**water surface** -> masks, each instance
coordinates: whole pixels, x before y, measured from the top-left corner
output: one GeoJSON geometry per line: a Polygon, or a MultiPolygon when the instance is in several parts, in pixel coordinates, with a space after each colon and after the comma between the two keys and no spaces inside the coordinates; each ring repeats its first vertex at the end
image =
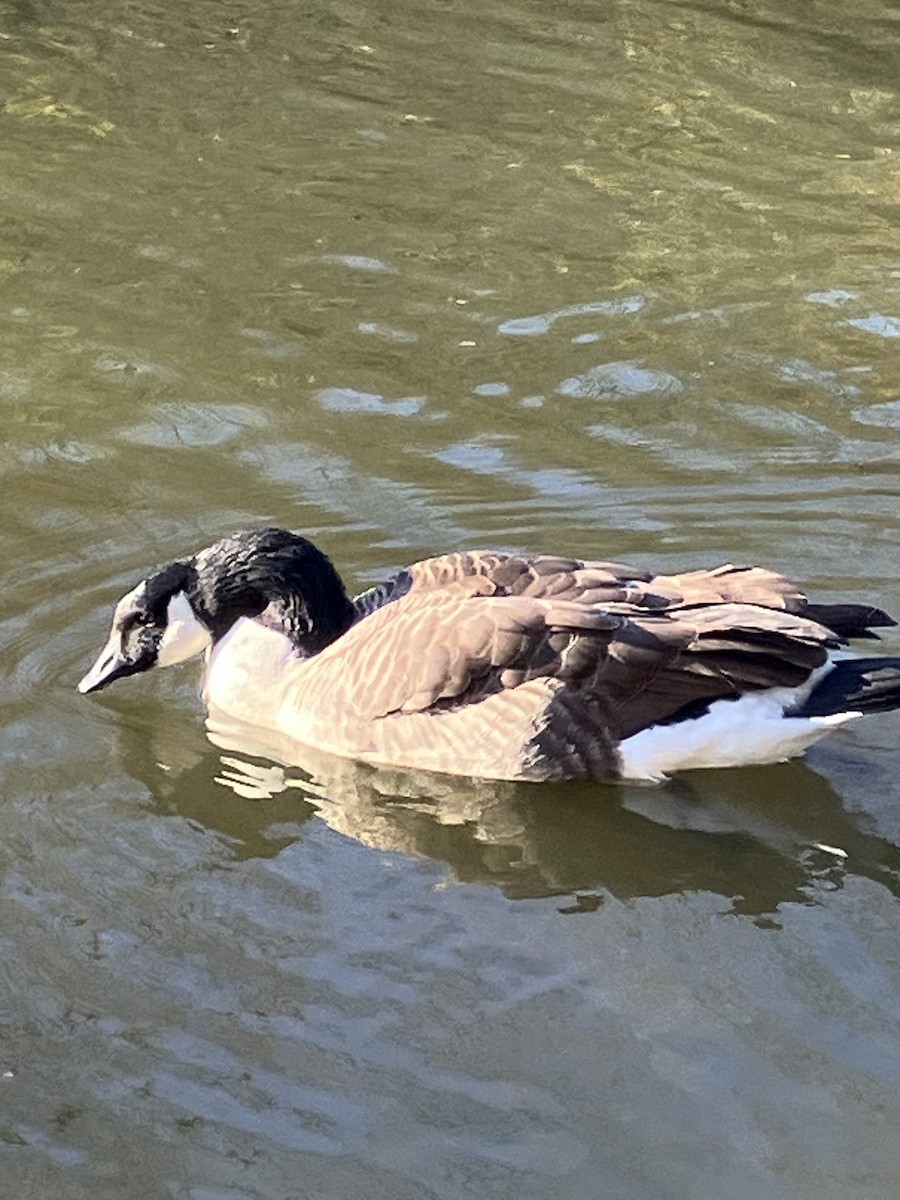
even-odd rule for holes
{"type": "Polygon", "coordinates": [[[125,683],[93,701],[73,688],[106,632],[109,605],[145,571],[243,524],[273,521],[314,536],[356,589],[429,552],[474,545],[607,557],[660,567],[764,560],[816,593],[898,608],[900,262],[896,5],[867,0],[848,13],[826,3],[424,3],[303,5],[267,0],[248,7],[0,3],[5,88],[0,113],[0,436],[3,670],[0,1011],[0,1173],[21,1200],[388,1198],[392,1200],[741,1200],[884,1199],[900,1187],[899,746],[890,716],[847,730],[798,764],[685,778],[663,788],[513,787],[343,768],[309,777],[207,741],[191,667],[125,683]]]}

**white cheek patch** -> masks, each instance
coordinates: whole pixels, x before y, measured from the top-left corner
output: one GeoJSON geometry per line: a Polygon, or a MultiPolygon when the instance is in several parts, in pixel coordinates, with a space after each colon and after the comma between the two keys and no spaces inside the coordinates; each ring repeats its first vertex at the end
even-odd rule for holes
{"type": "Polygon", "coordinates": [[[168,666],[183,662],[201,653],[212,645],[210,631],[198,620],[190,603],[184,592],[178,592],[170,599],[167,609],[167,619],[166,626],[158,647],[157,666],[168,666]]]}

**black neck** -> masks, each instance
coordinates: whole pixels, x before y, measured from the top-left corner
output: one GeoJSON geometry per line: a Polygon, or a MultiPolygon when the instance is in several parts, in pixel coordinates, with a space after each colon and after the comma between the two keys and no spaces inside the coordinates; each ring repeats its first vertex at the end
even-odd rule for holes
{"type": "Polygon", "coordinates": [[[194,579],[189,596],[201,619],[209,626],[214,642],[221,638],[240,617],[257,617],[286,636],[305,657],[318,653],[347,630],[357,616],[339,575],[328,558],[309,541],[282,529],[265,529],[240,532],[197,554],[191,563],[194,579]]]}

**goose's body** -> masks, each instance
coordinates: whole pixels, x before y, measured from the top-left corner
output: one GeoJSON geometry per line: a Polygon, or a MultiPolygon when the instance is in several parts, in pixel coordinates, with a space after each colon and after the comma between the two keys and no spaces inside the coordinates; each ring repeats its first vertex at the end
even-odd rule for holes
{"type": "Polygon", "coordinates": [[[884,612],[862,605],[811,605],[784,577],[760,568],[725,567],[660,577],[619,564],[477,552],[449,554],[415,564],[351,602],[331,562],[308,541],[285,531],[268,529],[240,533],[151,575],[118,603],[108,644],[78,687],[88,693],[120,677],[206,653],[203,694],[213,722],[217,712],[338,755],[374,763],[491,778],[543,780],[609,777],[659,779],[677,770],[779,761],[798,754],[835,728],[867,712],[900,707],[900,658],[852,658],[841,648],[849,637],[872,637],[871,628],[895,624],[884,612]]]}

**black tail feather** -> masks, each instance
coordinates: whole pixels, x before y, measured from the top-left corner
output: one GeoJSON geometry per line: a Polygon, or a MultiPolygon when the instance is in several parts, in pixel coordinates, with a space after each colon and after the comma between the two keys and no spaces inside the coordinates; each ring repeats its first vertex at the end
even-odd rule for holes
{"type": "Polygon", "coordinates": [[[824,716],[854,711],[865,713],[886,712],[900,707],[900,658],[895,657],[848,659],[837,662],[832,669],[814,689],[806,701],[790,714],[803,717],[824,716]]]}
{"type": "Polygon", "coordinates": [[[865,604],[846,603],[834,604],[807,604],[803,610],[804,616],[819,623],[832,631],[844,640],[852,638],[877,640],[879,635],[873,632],[874,628],[893,627],[898,623],[882,610],[865,604]]]}

